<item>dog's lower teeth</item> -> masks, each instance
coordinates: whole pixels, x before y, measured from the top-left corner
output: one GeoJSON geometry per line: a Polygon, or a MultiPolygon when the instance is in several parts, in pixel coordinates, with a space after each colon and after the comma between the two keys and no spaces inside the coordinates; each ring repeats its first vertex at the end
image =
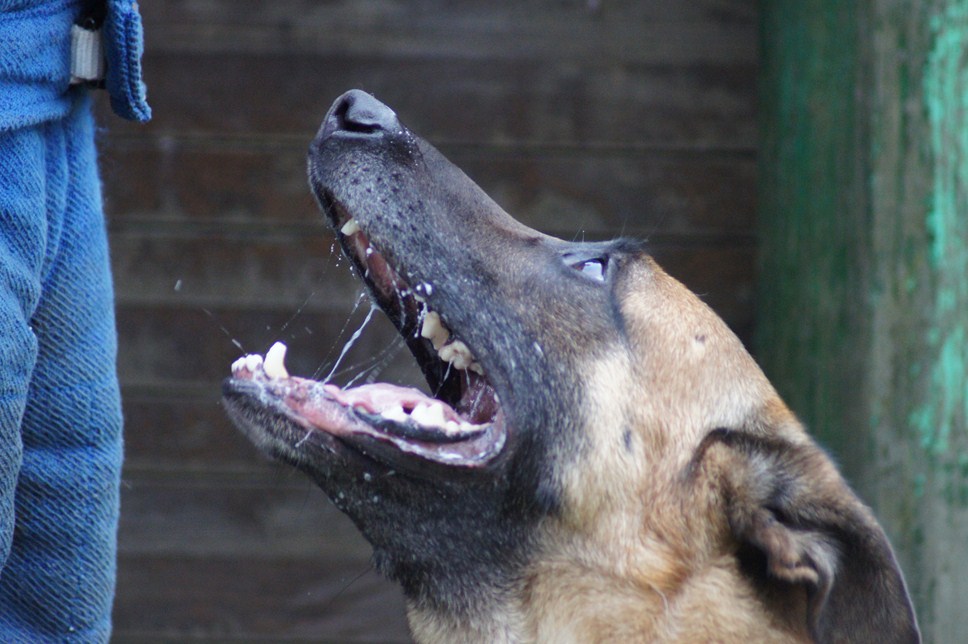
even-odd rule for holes
{"type": "Polygon", "coordinates": [[[250,354],[236,362],[236,364],[243,363],[244,366],[249,372],[254,373],[258,371],[263,365],[263,359],[261,355],[255,354],[250,354]]]}
{"type": "Polygon", "coordinates": [[[440,405],[434,405],[418,404],[413,410],[410,415],[411,419],[421,425],[429,427],[443,427],[447,421],[446,420],[443,409],[440,405]]]}
{"type": "Polygon", "coordinates": [[[278,378],[282,379],[290,377],[284,365],[284,360],[287,348],[282,342],[276,342],[270,348],[266,355],[263,365],[264,371],[269,378],[278,378]]]}
{"type": "Polygon", "coordinates": [[[380,414],[383,418],[400,423],[405,422],[409,417],[401,405],[396,405],[384,411],[380,414]]]}

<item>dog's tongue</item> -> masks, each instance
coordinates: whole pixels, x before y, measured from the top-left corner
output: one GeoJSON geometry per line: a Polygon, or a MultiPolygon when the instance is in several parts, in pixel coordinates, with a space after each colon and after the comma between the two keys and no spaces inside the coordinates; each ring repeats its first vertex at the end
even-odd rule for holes
{"type": "Polygon", "coordinates": [[[497,413],[490,397],[481,395],[479,387],[468,387],[478,398],[474,405],[474,413],[464,417],[449,405],[414,388],[384,383],[374,383],[346,389],[336,386],[289,375],[284,364],[286,346],[277,342],[267,353],[264,359],[258,355],[248,355],[236,361],[232,368],[234,378],[256,382],[281,401],[304,421],[324,430],[333,431],[357,423],[359,419],[352,412],[363,412],[381,420],[425,429],[453,439],[468,437],[479,432],[497,413]],[[479,410],[486,410],[490,415],[482,417],[479,410]]]}
{"type": "Polygon", "coordinates": [[[401,420],[400,413],[410,415],[415,414],[439,420],[440,426],[449,421],[461,424],[461,418],[452,408],[438,400],[432,398],[417,389],[385,383],[372,383],[344,390],[332,384],[323,385],[323,389],[339,403],[349,408],[360,409],[368,413],[382,416],[394,420],[401,420]]]}

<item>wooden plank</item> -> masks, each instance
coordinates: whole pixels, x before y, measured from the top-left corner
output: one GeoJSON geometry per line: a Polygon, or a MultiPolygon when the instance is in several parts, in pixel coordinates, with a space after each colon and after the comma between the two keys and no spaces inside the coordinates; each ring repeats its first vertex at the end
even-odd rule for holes
{"type": "Polygon", "coordinates": [[[590,56],[607,56],[636,64],[646,61],[680,64],[738,58],[751,62],[755,57],[755,3],[749,0],[729,2],[635,2],[628,0],[616,2],[450,3],[439,0],[417,4],[403,2],[315,3],[298,1],[233,3],[224,0],[204,3],[180,2],[156,2],[144,8],[149,50],[205,52],[218,49],[223,51],[373,53],[395,58],[413,56],[483,58],[548,58],[583,61],[590,56]]]}
{"type": "MultiPolygon", "coordinates": [[[[251,231],[240,225],[233,231],[205,234],[189,229],[170,235],[162,233],[137,234],[111,233],[110,240],[117,301],[122,304],[168,302],[175,306],[212,308],[221,306],[248,307],[255,309],[288,309],[288,315],[333,310],[349,312],[363,291],[362,283],[350,272],[348,264],[329,233],[315,226],[281,235],[262,227],[251,231]]],[[[278,329],[286,320],[265,323],[278,329]]]]}
{"type": "Polygon", "coordinates": [[[159,554],[151,556],[120,556],[117,591],[114,609],[114,642],[137,642],[159,637],[164,641],[245,641],[260,640],[275,642],[409,642],[401,592],[356,560],[257,560],[216,557],[197,558],[159,554]]]}
{"type": "Polygon", "coordinates": [[[372,550],[349,519],[332,505],[320,489],[305,476],[286,466],[270,466],[267,461],[262,467],[231,472],[181,468],[168,470],[141,468],[132,463],[126,464],[122,492],[123,513],[119,533],[119,552],[125,557],[146,556],[163,553],[167,556],[182,555],[195,558],[235,558],[248,560],[303,559],[318,562],[342,561],[362,567],[369,562],[372,550]]]}
{"type": "Polygon", "coordinates": [[[711,23],[755,26],[756,4],[755,0],[694,0],[686,4],[678,0],[654,0],[644,3],[633,0],[613,0],[607,3],[581,1],[533,0],[523,7],[517,3],[481,3],[474,0],[424,0],[419,3],[396,0],[321,3],[313,0],[249,0],[244,3],[219,0],[202,3],[185,0],[159,0],[141,9],[144,21],[151,25],[182,24],[230,24],[288,26],[295,22],[325,30],[336,30],[345,25],[365,23],[389,31],[413,24],[430,26],[443,30],[496,30],[510,25],[520,29],[536,30],[547,25],[580,18],[585,20],[640,21],[673,25],[684,23],[711,23]],[[530,25],[517,25],[526,20],[530,25]]]}
{"type": "MultiPolygon", "coordinates": [[[[637,237],[671,235],[749,235],[754,227],[756,167],[752,154],[678,153],[507,149],[469,146],[449,146],[442,151],[506,209],[525,224],[569,239],[580,232],[607,237],[619,233],[637,237]]],[[[202,144],[189,140],[129,140],[107,145],[102,163],[113,232],[128,230],[137,218],[152,219],[148,224],[158,230],[158,220],[225,221],[230,228],[238,222],[265,222],[267,231],[278,225],[321,226],[322,218],[305,182],[305,149],[309,136],[303,141],[242,149],[217,139],[202,144]]]]}
{"type": "Polygon", "coordinates": [[[202,471],[144,471],[126,466],[122,491],[123,512],[119,532],[119,574],[114,616],[116,641],[132,641],[152,635],[181,640],[216,638],[229,640],[262,637],[277,641],[407,641],[400,589],[376,575],[370,567],[371,550],[348,518],[337,510],[309,480],[290,469],[279,467],[257,474],[218,475],[202,471]]]}
{"type": "MultiPolygon", "coordinates": [[[[155,385],[149,389],[127,386],[122,389],[125,435],[125,466],[134,473],[142,471],[265,472],[269,467],[269,461],[229,420],[220,402],[220,386],[217,378],[209,383],[178,389],[155,385]]],[[[279,474],[280,480],[286,480],[287,476],[279,474]]]]}
{"type": "MultiPolygon", "coordinates": [[[[322,377],[329,373],[351,334],[361,327],[369,308],[365,304],[351,316],[345,314],[241,309],[181,309],[168,306],[121,306],[117,312],[119,339],[118,370],[122,385],[161,386],[189,383],[211,388],[212,400],[218,399],[218,384],[229,375],[230,364],[244,353],[264,353],[275,340],[284,340],[290,348],[286,363],[293,374],[322,377]]],[[[360,374],[363,368],[383,363],[376,358],[391,358],[381,373],[407,382],[419,377],[408,353],[400,347],[397,332],[383,314],[374,314],[361,335],[343,357],[333,381],[341,384],[360,374]]]]}
{"type": "Polygon", "coordinates": [[[146,127],[111,121],[111,131],[140,136],[150,133],[162,137],[177,131],[246,135],[258,132],[307,134],[315,131],[333,99],[352,86],[367,89],[392,106],[409,126],[430,140],[480,143],[510,141],[622,146],[630,143],[749,150],[755,143],[755,66],[751,63],[712,63],[687,67],[671,65],[565,65],[558,61],[498,60],[461,60],[432,57],[416,59],[305,55],[291,53],[256,54],[240,53],[149,53],[144,60],[155,118],[146,127]]]}

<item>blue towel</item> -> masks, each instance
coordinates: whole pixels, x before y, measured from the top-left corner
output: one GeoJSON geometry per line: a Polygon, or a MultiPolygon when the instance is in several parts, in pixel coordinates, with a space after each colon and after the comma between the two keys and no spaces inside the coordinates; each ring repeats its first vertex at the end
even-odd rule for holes
{"type": "MultiPolygon", "coordinates": [[[[109,639],[116,570],[116,545],[122,453],[120,400],[115,367],[117,349],[111,278],[94,143],[94,125],[86,88],[69,88],[69,31],[82,3],[72,0],[0,0],[0,642],[105,642],[109,639]]],[[[109,0],[106,34],[109,55],[107,84],[115,111],[127,118],[146,120],[150,115],[139,70],[141,33],[135,3],[109,0]]]]}

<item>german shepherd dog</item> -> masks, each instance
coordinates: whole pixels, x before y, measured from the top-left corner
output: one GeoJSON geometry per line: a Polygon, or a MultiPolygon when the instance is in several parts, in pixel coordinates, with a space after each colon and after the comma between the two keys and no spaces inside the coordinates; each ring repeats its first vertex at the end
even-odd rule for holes
{"type": "Polygon", "coordinates": [[[287,375],[280,347],[238,360],[224,386],[224,404],[233,421],[261,450],[306,472],[354,522],[373,547],[376,568],[403,586],[412,634],[418,642],[918,642],[920,636],[901,572],[883,530],[787,407],[734,334],[705,304],[656,265],[639,241],[565,242],[530,229],[509,216],[453,164],[402,125],[392,110],[364,92],[351,90],[333,104],[309,149],[309,182],[342,246],[377,303],[398,328],[426,378],[431,394],[386,383],[345,388],[287,375]]]}

